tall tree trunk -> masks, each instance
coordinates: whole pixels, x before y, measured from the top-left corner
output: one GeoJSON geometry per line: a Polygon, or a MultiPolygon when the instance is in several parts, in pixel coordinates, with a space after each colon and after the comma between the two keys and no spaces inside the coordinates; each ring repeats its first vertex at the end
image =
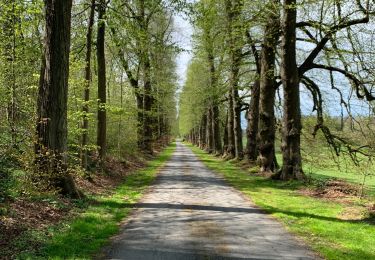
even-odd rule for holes
{"type": "Polygon", "coordinates": [[[91,63],[92,41],[92,35],[94,19],[95,11],[95,0],[91,0],[90,14],[89,15],[87,32],[86,37],[86,46],[85,69],[85,79],[84,98],[84,102],[82,110],[83,114],[82,129],[81,152],[81,166],[85,169],[87,169],[88,163],[88,153],[87,149],[88,139],[88,131],[89,123],[88,119],[89,107],[90,94],[91,76],[91,63]]]}
{"type": "Polygon", "coordinates": [[[222,152],[221,142],[220,135],[220,117],[219,113],[220,113],[218,105],[215,104],[212,109],[213,118],[212,125],[213,139],[214,151],[213,151],[216,155],[220,155],[222,152]]]}
{"type": "Polygon", "coordinates": [[[226,0],[226,9],[228,24],[228,33],[229,37],[228,41],[229,45],[230,67],[230,75],[229,80],[231,96],[232,101],[230,103],[231,109],[234,111],[232,112],[233,122],[229,122],[233,129],[233,141],[234,151],[229,151],[230,156],[233,156],[239,159],[243,159],[243,145],[242,140],[241,117],[241,102],[239,96],[238,90],[239,72],[242,55],[241,40],[243,35],[241,35],[242,33],[240,18],[240,14],[242,6],[241,0],[226,0]]]}
{"type": "Polygon", "coordinates": [[[136,100],[137,108],[137,143],[138,149],[142,150],[144,145],[144,139],[143,130],[144,120],[143,101],[143,94],[139,92],[142,91],[138,88],[136,88],[135,91],[136,100]]]}
{"type": "MultiPolygon", "coordinates": [[[[124,93],[123,95],[124,90],[123,78],[123,74],[121,74],[120,81],[120,108],[123,109],[123,105],[124,93]]],[[[118,123],[118,137],[122,136],[121,135],[122,127],[123,129],[122,122],[122,114],[121,112],[120,117],[118,123]]],[[[121,138],[118,138],[117,142],[118,150],[118,155],[120,158],[121,154],[121,138]]]]}
{"type": "Polygon", "coordinates": [[[210,107],[206,110],[207,112],[207,119],[206,134],[207,142],[206,151],[210,153],[212,153],[214,149],[213,148],[213,132],[212,130],[213,118],[211,106],[208,106],[210,107]]]}
{"type": "Polygon", "coordinates": [[[16,92],[17,94],[16,70],[16,25],[17,21],[16,12],[16,5],[15,0],[6,0],[4,4],[12,7],[10,9],[5,11],[3,15],[4,21],[2,28],[5,39],[3,39],[4,44],[3,51],[4,58],[6,58],[5,69],[3,72],[4,76],[4,80],[3,84],[7,85],[7,89],[6,93],[8,101],[6,114],[10,132],[11,138],[11,146],[14,147],[17,145],[17,127],[18,119],[17,121],[18,114],[17,103],[16,98],[17,100],[16,92]]]}
{"type": "Polygon", "coordinates": [[[152,129],[153,117],[152,113],[153,101],[152,93],[151,76],[151,66],[149,48],[149,38],[148,23],[147,18],[145,13],[146,9],[145,2],[144,0],[139,0],[139,10],[140,28],[143,36],[140,42],[141,44],[141,62],[143,73],[143,87],[144,91],[143,102],[144,117],[143,128],[143,145],[142,150],[147,153],[151,154],[153,153],[152,146],[152,129]]]}
{"type": "Polygon", "coordinates": [[[266,173],[272,173],[277,167],[275,152],[275,118],[274,114],[275,92],[275,56],[277,44],[279,36],[279,0],[270,0],[267,4],[269,12],[264,32],[264,39],[261,54],[260,96],[259,97],[259,127],[258,138],[260,171],[266,173]]]}
{"type": "Polygon", "coordinates": [[[230,92],[230,93],[228,96],[228,113],[227,130],[228,143],[226,153],[226,157],[229,159],[231,159],[235,157],[235,150],[234,123],[234,108],[233,103],[232,92],[230,92]]]}
{"type": "Polygon", "coordinates": [[[283,85],[284,100],[283,111],[282,144],[283,164],[280,175],[280,179],[284,180],[297,179],[304,179],[302,168],[300,145],[301,121],[300,101],[299,82],[299,78],[296,60],[296,23],[297,11],[296,0],[284,0],[283,9],[283,14],[281,27],[282,31],[281,56],[281,78],[283,85]]]}
{"type": "Polygon", "coordinates": [[[212,106],[210,107],[212,120],[209,126],[211,130],[212,136],[212,147],[211,152],[215,154],[222,154],[220,135],[220,114],[219,108],[217,103],[219,99],[217,92],[217,79],[215,63],[214,59],[213,46],[213,41],[209,30],[206,30],[205,33],[206,44],[207,60],[209,65],[210,73],[210,93],[212,102],[212,106]]]}
{"type": "Polygon", "coordinates": [[[225,158],[227,157],[228,147],[229,144],[228,139],[229,139],[228,132],[228,126],[229,116],[229,112],[227,111],[225,119],[224,129],[223,140],[223,157],[225,158]]]}
{"type": "Polygon", "coordinates": [[[70,40],[71,16],[72,1],[67,1],[45,0],[46,37],[45,38],[45,69],[40,82],[37,105],[37,110],[38,118],[36,130],[37,138],[35,149],[37,172],[43,176],[48,176],[52,185],[55,187],[64,195],[76,198],[80,197],[80,193],[76,189],[73,179],[67,171],[67,109],[69,62],[70,40]]]}
{"type": "Polygon", "coordinates": [[[206,134],[207,134],[206,130],[207,122],[207,117],[205,113],[202,117],[199,130],[199,146],[201,149],[205,149],[206,147],[206,134]]]}
{"type": "Polygon", "coordinates": [[[233,97],[233,104],[234,114],[233,112],[234,118],[234,124],[233,126],[234,128],[233,133],[234,131],[235,149],[235,157],[240,160],[244,159],[243,158],[243,144],[242,137],[241,116],[241,110],[242,108],[237,87],[236,85],[236,87],[232,89],[233,97]]]}
{"type": "Polygon", "coordinates": [[[98,75],[98,111],[97,134],[97,144],[99,148],[99,158],[102,164],[105,158],[106,154],[107,143],[106,138],[107,119],[106,110],[106,72],[105,49],[105,26],[106,4],[106,0],[99,0],[98,7],[98,18],[97,41],[97,53],[98,75]]]}
{"type": "Polygon", "coordinates": [[[153,105],[151,81],[151,68],[150,61],[148,55],[148,53],[143,54],[148,56],[146,58],[145,56],[143,72],[144,70],[144,100],[143,98],[144,106],[144,119],[143,128],[144,126],[143,133],[144,137],[143,144],[143,151],[147,153],[152,154],[153,153],[152,146],[152,132],[153,116],[152,105],[153,105]]]}
{"type": "Polygon", "coordinates": [[[256,80],[253,85],[251,97],[250,104],[247,115],[247,119],[248,125],[246,130],[247,142],[245,155],[245,159],[251,162],[255,162],[257,160],[258,154],[257,136],[258,132],[259,114],[259,92],[260,84],[259,80],[256,80]]]}

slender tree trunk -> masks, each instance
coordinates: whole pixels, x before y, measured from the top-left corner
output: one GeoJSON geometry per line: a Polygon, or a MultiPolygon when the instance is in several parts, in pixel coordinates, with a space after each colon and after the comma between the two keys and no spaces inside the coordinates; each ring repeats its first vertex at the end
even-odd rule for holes
{"type": "MultiPolygon", "coordinates": [[[[124,96],[123,92],[124,87],[123,80],[123,74],[121,74],[120,81],[120,108],[123,109],[123,96],[124,96]]],[[[120,137],[123,125],[122,127],[122,114],[121,112],[118,124],[118,137],[120,137]]],[[[118,148],[118,152],[119,158],[121,155],[121,138],[119,138],[118,139],[117,144],[118,148]]]]}
{"type": "Polygon", "coordinates": [[[224,127],[223,144],[223,157],[226,158],[227,156],[229,142],[228,139],[229,139],[228,132],[228,128],[229,114],[228,109],[227,111],[224,127]]]}
{"type": "Polygon", "coordinates": [[[234,126],[233,124],[234,129],[233,132],[234,132],[235,152],[235,157],[240,160],[244,159],[243,158],[243,144],[242,137],[241,116],[241,110],[242,108],[237,87],[236,85],[236,87],[232,89],[233,97],[233,104],[234,114],[233,112],[234,118],[234,126]]]}
{"type": "Polygon", "coordinates": [[[259,103],[259,130],[258,134],[259,154],[259,161],[261,169],[261,172],[267,173],[271,173],[275,171],[277,167],[275,152],[275,118],[274,114],[275,92],[275,56],[277,44],[279,36],[279,0],[270,0],[267,4],[270,13],[267,17],[264,33],[264,39],[261,54],[261,69],[259,103]]]}
{"type": "Polygon", "coordinates": [[[85,169],[87,169],[88,163],[88,152],[86,147],[88,143],[88,131],[89,123],[88,119],[89,107],[90,94],[91,76],[91,63],[92,41],[92,35],[94,19],[95,11],[95,0],[91,0],[90,14],[89,15],[87,32],[86,39],[86,47],[85,70],[85,79],[84,98],[84,102],[82,110],[83,114],[82,130],[81,153],[81,166],[85,169]]]}
{"type": "Polygon", "coordinates": [[[300,101],[299,82],[299,78],[296,60],[296,23],[297,11],[296,0],[285,0],[283,7],[284,12],[281,25],[282,31],[281,58],[281,77],[283,85],[284,101],[284,109],[282,133],[282,144],[283,164],[280,175],[280,179],[284,180],[297,179],[304,179],[302,168],[300,145],[301,121],[300,101]]]}
{"type": "Polygon", "coordinates": [[[140,92],[140,89],[138,88],[135,89],[136,93],[136,97],[137,111],[137,143],[138,149],[142,150],[144,145],[144,139],[143,130],[144,120],[143,101],[143,96],[140,92]]]}
{"type": "Polygon", "coordinates": [[[65,1],[45,0],[46,37],[45,40],[45,69],[40,82],[37,106],[38,119],[36,128],[37,140],[35,148],[37,171],[42,176],[48,176],[52,185],[55,187],[64,195],[76,198],[80,197],[80,193],[76,189],[73,179],[67,171],[67,108],[69,64],[71,16],[72,1],[65,1]]]}
{"type": "Polygon", "coordinates": [[[98,112],[97,135],[97,144],[99,148],[99,158],[102,164],[105,159],[107,145],[106,136],[107,121],[106,108],[106,72],[105,49],[105,22],[106,8],[106,4],[105,0],[100,0],[98,4],[98,18],[97,41],[97,53],[98,75],[98,112]]]}
{"type": "Polygon", "coordinates": [[[3,39],[4,43],[3,54],[6,61],[4,65],[6,69],[3,71],[4,77],[4,85],[7,85],[7,89],[6,93],[8,101],[6,114],[10,132],[11,138],[11,146],[15,147],[17,143],[17,125],[18,121],[17,119],[18,115],[17,102],[17,94],[16,65],[16,24],[17,23],[15,0],[6,0],[4,4],[13,7],[9,10],[6,10],[3,15],[4,21],[2,28],[5,39],[3,39]]]}
{"type": "Polygon", "coordinates": [[[259,92],[260,84],[259,80],[256,80],[253,85],[251,98],[250,105],[248,110],[247,117],[248,125],[246,130],[247,140],[245,159],[251,162],[255,162],[257,160],[258,154],[257,136],[258,132],[259,114],[259,92]]]}

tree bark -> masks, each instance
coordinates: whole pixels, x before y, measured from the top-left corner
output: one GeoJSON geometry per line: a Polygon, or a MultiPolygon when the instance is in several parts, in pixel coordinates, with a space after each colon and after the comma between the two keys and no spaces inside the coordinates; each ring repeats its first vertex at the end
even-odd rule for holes
{"type": "Polygon", "coordinates": [[[220,117],[219,112],[220,114],[219,107],[216,105],[214,105],[212,109],[213,116],[212,127],[213,136],[214,152],[216,155],[220,155],[222,152],[221,142],[220,135],[220,117]]]}
{"type": "Polygon", "coordinates": [[[247,140],[246,150],[245,155],[245,159],[251,162],[255,162],[257,160],[258,154],[257,136],[258,132],[259,114],[259,98],[260,84],[259,80],[256,80],[253,85],[250,103],[248,111],[247,116],[248,125],[246,130],[247,140]]]}
{"type": "Polygon", "coordinates": [[[227,127],[227,135],[228,139],[227,140],[227,144],[226,157],[229,159],[235,158],[235,151],[234,122],[234,110],[232,93],[231,91],[230,94],[228,96],[228,119],[226,127],[227,127]]]}
{"type": "Polygon", "coordinates": [[[228,133],[228,126],[229,114],[228,109],[226,114],[224,126],[223,143],[223,157],[225,158],[227,157],[228,147],[228,138],[229,140],[228,133]]]}
{"type": "Polygon", "coordinates": [[[209,106],[209,107],[207,110],[207,119],[206,134],[207,142],[206,151],[210,153],[212,153],[214,150],[213,144],[214,146],[213,139],[213,130],[212,126],[213,122],[213,116],[211,106],[209,106]]]}
{"type": "Polygon", "coordinates": [[[35,147],[37,171],[39,175],[48,177],[52,185],[59,190],[61,194],[75,198],[80,197],[80,193],[76,189],[73,178],[67,171],[67,107],[68,87],[69,65],[70,39],[71,17],[72,0],[68,1],[45,0],[46,37],[45,38],[45,66],[44,73],[40,73],[43,78],[40,82],[37,105],[37,109],[38,119],[36,128],[37,140],[35,147]]]}
{"type": "MultiPolygon", "coordinates": [[[[151,154],[153,153],[152,148],[152,124],[153,120],[152,109],[152,91],[150,75],[151,73],[151,67],[150,62],[148,57],[145,57],[143,69],[144,73],[144,95],[143,99],[144,111],[143,134],[143,147],[142,147],[144,152],[151,154]]],[[[147,55],[149,54],[145,54],[143,55],[147,55]]]]}
{"type": "Polygon", "coordinates": [[[277,167],[274,144],[275,142],[275,118],[274,114],[275,92],[275,57],[277,44],[279,36],[279,0],[270,0],[267,4],[269,11],[264,31],[264,38],[261,53],[261,66],[259,104],[259,130],[258,134],[259,156],[260,172],[270,174],[275,171],[277,167]]]}
{"type": "Polygon", "coordinates": [[[82,109],[83,114],[82,129],[81,152],[81,166],[85,169],[87,169],[88,163],[88,151],[86,147],[88,143],[88,130],[89,124],[88,120],[89,106],[90,95],[91,75],[91,64],[92,42],[92,34],[94,21],[95,9],[95,0],[91,0],[90,14],[89,15],[87,32],[86,37],[86,46],[85,69],[85,75],[84,98],[84,103],[82,109]]]}
{"type": "Polygon", "coordinates": [[[233,97],[233,104],[234,114],[233,112],[234,118],[234,123],[233,127],[235,147],[235,157],[240,160],[244,159],[243,158],[243,144],[242,137],[241,116],[241,112],[242,108],[237,87],[236,85],[236,87],[232,89],[233,97]]]}
{"type": "Polygon", "coordinates": [[[142,33],[143,37],[140,41],[141,55],[141,64],[143,72],[143,87],[144,91],[143,100],[143,108],[144,114],[143,121],[143,145],[142,150],[147,153],[151,154],[153,153],[152,146],[152,140],[153,142],[152,133],[152,128],[153,118],[152,111],[153,101],[151,79],[151,66],[149,48],[149,40],[148,23],[147,18],[145,13],[146,9],[145,2],[144,0],[140,0],[139,5],[139,19],[140,29],[142,33]]]}
{"type": "Polygon", "coordinates": [[[207,132],[206,131],[207,121],[207,117],[205,113],[202,117],[199,130],[199,142],[198,146],[202,149],[206,149],[206,136],[207,132]]]}
{"type": "Polygon", "coordinates": [[[281,180],[299,179],[303,179],[304,175],[302,169],[302,164],[300,146],[300,135],[302,127],[301,122],[300,100],[298,68],[296,62],[296,21],[297,13],[296,0],[285,0],[283,6],[284,13],[281,26],[282,32],[281,55],[281,78],[283,85],[284,100],[283,111],[282,143],[283,165],[279,176],[281,180]]]}
{"type": "MultiPolygon", "coordinates": [[[[228,27],[228,36],[230,63],[230,73],[229,80],[231,96],[230,106],[233,111],[231,115],[232,115],[233,121],[230,120],[228,127],[231,126],[233,129],[233,151],[229,150],[228,152],[230,157],[234,157],[238,159],[242,159],[243,157],[242,128],[241,130],[241,102],[239,96],[238,90],[239,72],[242,55],[242,46],[241,44],[242,36],[241,22],[239,21],[240,17],[240,13],[242,6],[241,0],[226,0],[226,8],[228,27]]],[[[231,148],[230,144],[231,142],[229,139],[229,144],[228,148],[231,148]]]]}
{"type": "Polygon", "coordinates": [[[205,37],[206,41],[206,45],[207,59],[209,65],[210,73],[210,84],[211,94],[212,106],[210,107],[211,113],[212,118],[210,127],[212,134],[212,152],[215,154],[221,154],[222,152],[220,136],[220,111],[218,105],[217,84],[217,79],[215,63],[214,59],[213,46],[213,40],[208,30],[205,37]]]}
{"type": "Polygon", "coordinates": [[[98,4],[98,18],[97,41],[97,53],[98,75],[98,106],[97,139],[97,145],[99,148],[99,158],[102,164],[104,159],[105,160],[107,144],[106,137],[107,120],[106,109],[106,72],[105,49],[105,22],[106,8],[106,4],[105,0],[100,0],[98,4]]]}

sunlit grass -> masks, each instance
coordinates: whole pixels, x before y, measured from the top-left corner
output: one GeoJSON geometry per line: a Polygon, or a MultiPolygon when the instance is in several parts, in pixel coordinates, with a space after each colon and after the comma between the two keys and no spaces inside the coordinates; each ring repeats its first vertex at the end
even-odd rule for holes
{"type": "Polygon", "coordinates": [[[207,154],[196,147],[190,146],[202,161],[210,168],[223,175],[228,182],[235,187],[251,198],[254,203],[274,216],[282,222],[289,230],[303,238],[312,248],[324,257],[328,259],[375,259],[375,226],[369,222],[362,220],[357,220],[353,219],[345,220],[340,217],[348,205],[346,205],[301,195],[297,191],[303,184],[299,182],[281,182],[254,176],[232,164],[207,154]]]}
{"type": "Polygon", "coordinates": [[[160,168],[171,156],[175,148],[175,144],[168,148],[154,160],[150,162],[146,168],[133,173],[127,177],[123,184],[118,187],[112,195],[108,196],[98,196],[90,198],[89,206],[82,211],[79,215],[72,220],[50,229],[47,236],[36,234],[39,240],[45,239],[42,242],[44,245],[42,249],[36,253],[22,255],[18,258],[25,259],[92,259],[93,255],[99,251],[109,240],[110,237],[119,231],[119,224],[129,213],[132,209],[127,205],[137,202],[140,198],[145,190],[152,182],[155,178],[160,168]]]}

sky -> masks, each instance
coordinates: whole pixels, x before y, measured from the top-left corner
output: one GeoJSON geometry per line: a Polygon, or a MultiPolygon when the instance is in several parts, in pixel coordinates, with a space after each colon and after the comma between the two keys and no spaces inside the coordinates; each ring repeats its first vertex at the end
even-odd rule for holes
{"type": "Polygon", "coordinates": [[[180,48],[187,50],[182,52],[177,56],[177,71],[179,78],[179,83],[181,88],[185,81],[186,77],[186,73],[189,62],[192,57],[192,39],[193,29],[186,16],[181,14],[177,14],[174,16],[175,22],[174,20],[175,31],[173,36],[174,40],[180,48]]]}

